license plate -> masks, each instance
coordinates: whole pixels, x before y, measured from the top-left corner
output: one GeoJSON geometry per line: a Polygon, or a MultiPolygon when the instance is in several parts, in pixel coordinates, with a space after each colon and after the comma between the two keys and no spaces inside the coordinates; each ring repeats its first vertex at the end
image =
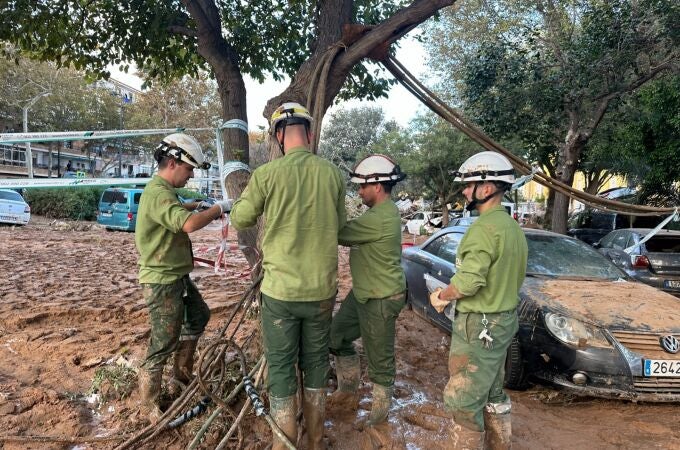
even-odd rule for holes
{"type": "Polygon", "coordinates": [[[651,377],[651,376],[662,377],[680,377],[680,360],[644,360],[644,376],[651,377]]]}
{"type": "Polygon", "coordinates": [[[101,212],[102,217],[112,217],[112,213],[107,213],[103,212],[102,214],[101,212]]]}
{"type": "Polygon", "coordinates": [[[674,289],[680,289],[680,280],[665,280],[664,283],[664,287],[674,289]]]}

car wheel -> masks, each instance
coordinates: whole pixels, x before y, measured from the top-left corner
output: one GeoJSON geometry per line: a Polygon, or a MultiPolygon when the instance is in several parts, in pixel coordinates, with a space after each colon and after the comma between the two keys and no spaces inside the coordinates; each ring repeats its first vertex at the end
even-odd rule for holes
{"type": "Polygon", "coordinates": [[[505,366],[505,376],[504,383],[505,387],[514,390],[526,390],[529,386],[527,379],[526,368],[522,359],[520,342],[517,336],[514,336],[507,351],[505,366]]]}

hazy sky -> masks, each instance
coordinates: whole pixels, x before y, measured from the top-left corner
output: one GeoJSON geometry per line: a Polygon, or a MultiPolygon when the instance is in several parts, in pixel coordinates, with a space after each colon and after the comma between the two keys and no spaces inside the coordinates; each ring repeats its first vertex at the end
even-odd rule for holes
{"type": "MultiPolygon", "coordinates": [[[[341,103],[339,107],[353,107],[361,105],[377,105],[382,107],[388,120],[393,119],[402,125],[407,125],[419,110],[424,112],[424,108],[414,96],[404,89],[401,85],[397,84],[390,90],[388,98],[372,102],[361,100],[355,100],[341,103]]],[[[284,90],[289,82],[279,82],[269,79],[260,84],[246,76],[246,84],[247,94],[249,127],[254,130],[259,126],[267,126],[267,121],[262,116],[262,112],[268,99],[284,90]]],[[[425,73],[426,52],[420,43],[407,37],[401,41],[402,47],[398,49],[396,57],[416,76],[420,76],[425,73]]],[[[132,75],[120,72],[114,67],[110,67],[112,77],[139,89],[143,81],[132,75]]],[[[335,106],[328,112],[332,113],[333,109],[339,106],[335,106]]],[[[388,72],[386,76],[391,76],[388,72]]]]}

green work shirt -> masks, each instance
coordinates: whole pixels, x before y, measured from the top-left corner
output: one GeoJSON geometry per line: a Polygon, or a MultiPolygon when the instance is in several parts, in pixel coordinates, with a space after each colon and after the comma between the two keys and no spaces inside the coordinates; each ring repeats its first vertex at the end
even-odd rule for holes
{"type": "Polygon", "coordinates": [[[191,215],[181,204],[172,185],[156,174],[145,188],[140,199],[135,230],[135,241],[139,254],[139,283],[170,284],[185,275],[191,272],[193,265],[193,260],[190,240],[188,234],[182,231],[182,227],[191,215]]]}
{"type": "Polygon", "coordinates": [[[353,286],[352,290],[358,302],[364,303],[369,299],[375,299],[384,298],[405,291],[405,276],[400,264],[401,254],[401,221],[399,211],[393,201],[387,200],[369,209],[369,210],[359,217],[348,222],[346,226],[342,228],[338,236],[339,243],[344,246],[351,246],[350,255],[350,264],[353,286]]]}
{"type": "Polygon", "coordinates": [[[525,236],[517,222],[510,217],[503,206],[496,206],[485,212],[470,226],[458,246],[456,260],[456,272],[450,281],[464,297],[457,301],[456,309],[461,312],[495,313],[516,309],[519,299],[518,294],[526,273],[528,249],[525,236]]]}
{"type": "Polygon", "coordinates": [[[253,226],[260,215],[264,214],[265,222],[262,243],[264,277],[261,287],[262,292],[272,298],[285,301],[313,301],[324,300],[335,296],[337,288],[337,232],[346,222],[344,181],[339,170],[328,161],[311,153],[303,147],[297,147],[288,150],[285,156],[262,165],[253,172],[246,188],[233,206],[230,218],[234,227],[240,230],[253,226]]]}

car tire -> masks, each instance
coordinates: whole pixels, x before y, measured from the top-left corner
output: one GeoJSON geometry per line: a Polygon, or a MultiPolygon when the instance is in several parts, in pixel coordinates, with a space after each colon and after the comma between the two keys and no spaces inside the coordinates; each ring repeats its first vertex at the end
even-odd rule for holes
{"type": "Polygon", "coordinates": [[[507,351],[505,366],[505,373],[504,384],[506,388],[519,391],[526,390],[529,386],[525,364],[522,358],[520,342],[517,336],[514,336],[507,351]]]}
{"type": "Polygon", "coordinates": [[[408,289],[408,285],[406,288],[406,294],[404,310],[411,310],[413,309],[412,306],[408,289]]]}

